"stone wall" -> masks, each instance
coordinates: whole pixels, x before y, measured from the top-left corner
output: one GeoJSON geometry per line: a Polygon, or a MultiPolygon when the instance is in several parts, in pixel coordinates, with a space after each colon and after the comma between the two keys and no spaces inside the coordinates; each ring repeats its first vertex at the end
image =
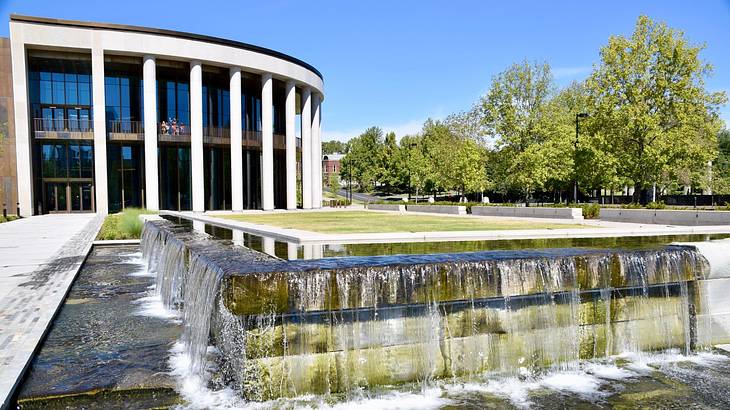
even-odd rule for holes
{"type": "Polygon", "coordinates": [[[723,225],[730,224],[730,211],[712,211],[690,210],[660,210],[638,209],[622,209],[602,208],[600,212],[600,219],[607,221],[671,225],[700,226],[723,225]]]}
{"type": "Polygon", "coordinates": [[[547,218],[564,219],[583,220],[582,209],[578,208],[560,208],[538,207],[514,207],[492,206],[473,206],[471,210],[473,215],[490,216],[528,217],[537,218],[547,218]]]}
{"type": "Polygon", "coordinates": [[[18,200],[17,191],[17,181],[15,139],[14,114],[11,66],[10,41],[6,38],[0,38],[0,130],[2,134],[0,138],[0,213],[4,203],[9,214],[15,214],[18,200]]]}

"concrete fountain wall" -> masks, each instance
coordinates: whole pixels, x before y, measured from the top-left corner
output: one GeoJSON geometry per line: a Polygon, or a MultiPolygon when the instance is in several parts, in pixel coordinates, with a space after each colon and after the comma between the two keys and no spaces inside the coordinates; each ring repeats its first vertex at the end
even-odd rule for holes
{"type": "Polygon", "coordinates": [[[314,393],[341,393],[363,388],[450,377],[475,375],[487,371],[516,374],[525,369],[567,365],[578,360],[620,353],[677,348],[688,351],[716,343],[708,320],[718,310],[702,302],[707,296],[704,283],[711,271],[705,257],[692,246],[675,246],[634,251],[570,249],[477,252],[457,254],[322,259],[313,261],[283,261],[266,258],[256,259],[219,241],[179,231],[168,221],[147,223],[143,241],[146,256],[157,265],[159,287],[166,290],[169,306],[182,306],[187,323],[185,341],[198,371],[204,367],[208,343],[216,345],[218,367],[224,380],[250,401],[314,393]]]}

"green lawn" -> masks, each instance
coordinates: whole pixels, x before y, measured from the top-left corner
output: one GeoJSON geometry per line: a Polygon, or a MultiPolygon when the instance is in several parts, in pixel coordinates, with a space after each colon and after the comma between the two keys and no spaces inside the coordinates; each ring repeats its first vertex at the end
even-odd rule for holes
{"type": "Polygon", "coordinates": [[[582,225],[514,221],[495,218],[482,218],[416,215],[405,215],[394,213],[359,211],[324,211],[322,212],[301,212],[277,213],[254,215],[220,215],[216,217],[252,223],[324,233],[368,233],[413,232],[459,231],[493,230],[542,229],[553,229],[580,228],[582,225]]]}

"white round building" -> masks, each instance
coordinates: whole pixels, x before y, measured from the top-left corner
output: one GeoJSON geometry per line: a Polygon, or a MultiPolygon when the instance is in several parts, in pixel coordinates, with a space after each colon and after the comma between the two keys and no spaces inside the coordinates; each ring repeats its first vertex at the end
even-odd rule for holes
{"type": "Polygon", "coordinates": [[[323,97],[323,76],[308,63],[275,51],[234,41],[194,34],[134,26],[73,21],[11,15],[10,30],[18,200],[22,215],[57,212],[111,212],[133,206],[160,209],[203,211],[218,210],[319,208],[321,204],[320,120],[323,97]]]}

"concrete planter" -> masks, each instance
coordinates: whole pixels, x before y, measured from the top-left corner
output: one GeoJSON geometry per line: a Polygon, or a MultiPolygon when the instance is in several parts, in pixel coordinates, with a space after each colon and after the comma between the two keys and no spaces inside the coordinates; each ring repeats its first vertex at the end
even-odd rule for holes
{"type": "Polygon", "coordinates": [[[367,204],[367,209],[371,210],[392,211],[402,212],[406,212],[406,207],[405,205],[393,204],[367,204]]]}
{"type": "Polygon", "coordinates": [[[608,221],[655,224],[672,225],[704,226],[719,225],[726,225],[730,224],[730,211],[711,211],[689,210],[661,210],[639,209],[625,209],[601,208],[600,219],[608,221]]]}
{"type": "Polygon", "coordinates": [[[434,213],[442,214],[467,215],[466,206],[448,205],[410,205],[410,204],[406,206],[407,211],[415,212],[434,213]]]}
{"type": "Polygon", "coordinates": [[[559,208],[537,207],[514,207],[492,206],[472,206],[472,215],[489,216],[498,216],[544,218],[583,220],[582,209],[578,208],[559,208]]]}

